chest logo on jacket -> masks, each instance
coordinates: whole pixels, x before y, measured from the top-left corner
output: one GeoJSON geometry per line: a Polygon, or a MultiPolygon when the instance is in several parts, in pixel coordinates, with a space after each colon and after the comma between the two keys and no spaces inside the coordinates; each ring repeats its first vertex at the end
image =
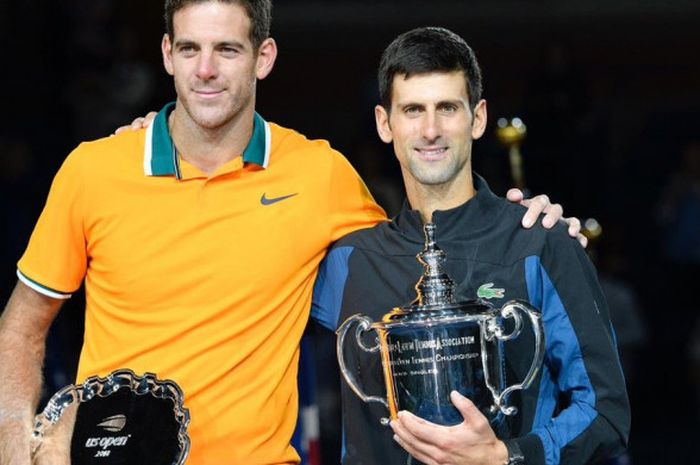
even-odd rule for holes
{"type": "Polygon", "coordinates": [[[477,297],[484,299],[489,299],[496,298],[501,299],[505,297],[505,289],[501,288],[493,288],[494,283],[486,283],[480,286],[477,291],[477,297]]]}

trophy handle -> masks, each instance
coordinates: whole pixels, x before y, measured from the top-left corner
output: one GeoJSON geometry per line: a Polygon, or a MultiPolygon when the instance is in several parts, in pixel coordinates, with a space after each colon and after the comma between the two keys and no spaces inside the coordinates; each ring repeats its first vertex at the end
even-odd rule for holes
{"type": "MultiPolygon", "coordinates": [[[[353,323],[358,323],[355,333],[355,339],[360,348],[366,352],[374,353],[378,351],[380,347],[380,341],[374,347],[367,347],[362,341],[362,335],[369,330],[373,322],[365,315],[357,314],[350,317],[340,326],[336,332],[337,336],[336,348],[338,361],[341,373],[349,386],[362,401],[366,403],[373,402],[378,402],[384,405],[388,410],[389,407],[386,399],[378,396],[372,396],[366,395],[360,387],[351,370],[348,369],[344,359],[343,350],[345,343],[345,338],[353,323]]],[[[382,423],[385,423],[383,418],[382,423]]]]}
{"type": "Polygon", "coordinates": [[[528,372],[525,377],[520,383],[510,386],[505,389],[499,395],[494,396],[495,408],[499,410],[506,415],[512,415],[517,413],[517,407],[505,405],[508,397],[513,391],[528,389],[535,378],[543,361],[544,355],[544,331],[540,312],[528,303],[520,300],[513,300],[506,303],[499,312],[503,318],[513,318],[515,323],[515,328],[510,334],[504,334],[502,326],[498,325],[494,330],[494,334],[496,338],[502,341],[506,341],[514,338],[518,336],[522,328],[522,319],[519,312],[526,314],[529,318],[535,339],[535,349],[532,362],[528,372]]]}

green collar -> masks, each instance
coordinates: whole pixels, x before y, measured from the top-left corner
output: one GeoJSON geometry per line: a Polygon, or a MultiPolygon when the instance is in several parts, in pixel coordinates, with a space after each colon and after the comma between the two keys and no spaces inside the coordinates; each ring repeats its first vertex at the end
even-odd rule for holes
{"type": "MultiPolygon", "coordinates": [[[[175,107],[175,101],[165,105],[157,115],[152,124],[147,128],[144,152],[144,173],[148,176],[176,176],[179,180],[181,177],[179,159],[168,129],[168,116],[175,107]]],[[[269,124],[256,112],[254,116],[254,126],[251,138],[242,155],[243,163],[253,163],[267,169],[269,162],[271,135],[269,124]]]]}

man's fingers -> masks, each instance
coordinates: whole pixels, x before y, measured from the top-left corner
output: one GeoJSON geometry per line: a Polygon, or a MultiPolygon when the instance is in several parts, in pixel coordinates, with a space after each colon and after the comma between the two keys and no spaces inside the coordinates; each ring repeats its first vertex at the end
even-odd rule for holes
{"type": "Polygon", "coordinates": [[[402,411],[398,413],[399,419],[399,427],[406,431],[414,438],[420,441],[432,444],[436,444],[442,439],[444,439],[444,427],[435,424],[418,417],[407,411],[402,411]]]}
{"type": "Polygon", "coordinates": [[[460,413],[464,419],[465,423],[472,427],[478,426],[486,419],[471,400],[456,391],[452,391],[450,394],[451,401],[460,413]]]}
{"type": "Polygon", "coordinates": [[[143,117],[139,117],[135,119],[134,119],[131,124],[131,129],[134,130],[138,130],[144,127],[144,122],[145,118],[143,117]]]}
{"type": "Polygon", "coordinates": [[[134,131],[146,128],[151,125],[157,114],[156,112],[150,112],[144,117],[139,117],[134,119],[129,125],[125,125],[120,127],[115,130],[114,135],[120,134],[122,132],[129,130],[134,131]]]}
{"type": "Polygon", "coordinates": [[[588,243],[588,239],[583,234],[579,233],[578,233],[576,237],[579,242],[582,246],[582,247],[586,248],[588,243]]]}
{"type": "Polygon", "coordinates": [[[543,226],[548,229],[552,228],[563,215],[563,207],[558,203],[556,204],[552,204],[545,208],[544,211],[546,214],[542,222],[543,226]]]}
{"type": "Polygon", "coordinates": [[[425,441],[419,437],[413,434],[411,430],[406,426],[406,422],[400,412],[399,419],[391,422],[390,424],[394,432],[394,439],[399,445],[416,458],[424,462],[427,462],[426,457],[431,455],[431,450],[436,450],[435,446],[425,441]]]}
{"type": "Polygon", "coordinates": [[[522,220],[523,227],[528,228],[533,226],[539,216],[545,209],[550,204],[549,199],[546,195],[542,194],[535,197],[534,198],[521,201],[520,204],[528,208],[528,209],[522,220]]]}
{"type": "Polygon", "coordinates": [[[580,233],[581,227],[581,223],[579,219],[575,217],[571,217],[562,219],[567,223],[568,227],[568,234],[572,237],[576,237],[580,233]]]}
{"type": "Polygon", "coordinates": [[[429,458],[427,454],[426,454],[409,442],[400,437],[399,435],[395,434],[393,437],[394,441],[396,442],[407,452],[414,458],[422,463],[431,463],[429,458]]]}
{"type": "Polygon", "coordinates": [[[142,125],[144,128],[150,126],[154,120],[157,115],[157,112],[150,111],[143,119],[142,125]]]}
{"type": "Polygon", "coordinates": [[[515,203],[519,203],[524,200],[524,196],[523,192],[519,189],[516,188],[512,188],[508,190],[506,194],[506,198],[510,201],[515,203]]]}
{"type": "Polygon", "coordinates": [[[129,125],[124,125],[126,126],[122,126],[116,129],[113,135],[115,135],[119,134],[124,131],[129,130],[131,130],[131,126],[129,125]]]}
{"type": "Polygon", "coordinates": [[[536,207],[540,209],[538,213],[542,213],[550,204],[551,203],[549,197],[545,194],[540,194],[531,199],[531,203],[536,205],[536,207]]]}

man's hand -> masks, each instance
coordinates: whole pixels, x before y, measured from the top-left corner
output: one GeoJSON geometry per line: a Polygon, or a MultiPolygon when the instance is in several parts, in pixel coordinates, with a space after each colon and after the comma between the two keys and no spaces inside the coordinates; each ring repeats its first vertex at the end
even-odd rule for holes
{"type": "Polygon", "coordinates": [[[78,402],[73,402],[64,409],[61,417],[61,421],[44,431],[44,435],[39,439],[32,438],[32,451],[33,449],[32,465],[71,465],[70,449],[78,407],[78,402]]]}
{"type": "Polygon", "coordinates": [[[552,204],[547,195],[542,194],[529,199],[524,199],[523,193],[518,189],[513,188],[507,192],[506,197],[509,201],[520,204],[528,208],[522,220],[523,227],[528,228],[532,227],[541,213],[545,214],[541,224],[548,229],[553,227],[560,219],[567,223],[569,235],[577,239],[583,247],[587,247],[588,239],[580,233],[581,225],[579,218],[571,217],[567,218],[563,217],[563,207],[559,204],[552,204]]]}
{"type": "Polygon", "coordinates": [[[144,117],[139,117],[133,120],[131,124],[123,126],[117,128],[113,135],[115,135],[127,130],[131,130],[133,131],[141,129],[148,127],[152,123],[154,119],[157,114],[156,112],[150,112],[144,117]]]}
{"type": "Polygon", "coordinates": [[[0,464],[5,465],[31,465],[30,444],[30,440],[32,431],[31,426],[32,415],[22,415],[12,414],[0,409],[0,464]]]}
{"type": "Polygon", "coordinates": [[[49,327],[57,314],[63,301],[50,298],[38,293],[21,282],[18,282],[4,311],[0,316],[0,394],[0,465],[30,465],[30,441],[35,411],[39,399],[46,337],[49,327]]]}
{"type": "Polygon", "coordinates": [[[496,437],[487,420],[470,400],[454,391],[450,394],[452,402],[464,418],[464,422],[458,425],[449,427],[434,424],[405,411],[399,412],[398,419],[390,423],[395,434],[393,439],[416,459],[428,465],[501,465],[507,462],[508,454],[505,445],[496,437]]]}

